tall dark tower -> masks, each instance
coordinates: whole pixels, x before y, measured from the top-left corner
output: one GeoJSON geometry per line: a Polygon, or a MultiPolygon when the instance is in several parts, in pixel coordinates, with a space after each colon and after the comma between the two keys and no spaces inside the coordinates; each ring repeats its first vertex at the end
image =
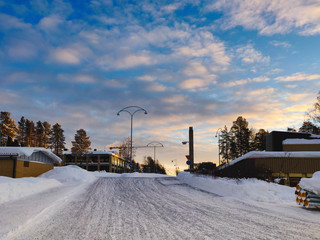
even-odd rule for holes
{"type": "Polygon", "coordinates": [[[194,148],[193,133],[193,127],[189,127],[189,155],[190,167],[190,171],[193,171],[194,169],[194,148]]]}

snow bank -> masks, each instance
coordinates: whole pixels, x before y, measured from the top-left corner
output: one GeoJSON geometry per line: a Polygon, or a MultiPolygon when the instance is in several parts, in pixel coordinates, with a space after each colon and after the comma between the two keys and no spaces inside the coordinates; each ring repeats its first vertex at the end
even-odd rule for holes
{"type": "Polygon", "coordinates": [[[317,194],[320,194],[320,171],[318,171],[313,174],[312,178],[302,178],[300,181],[299,186],[303,189],[313,192],[317,194]]]}
{"type": "Polygon", "coordinates": [[[6,177],[0,177],[0,204],[6,202],[11,201],[32,195],[52,188],[57,187],[62,185],[60,182],[55,179],[33,178],[35,177],[21,178],[15,178],[17,179],[6,177]]]}
{"type": "Polygon", "coordinates": [[[151,178],[160,177],[170,177],[167,175],[157,174],[135,173],[127,173],[123,174],[104,172],[106,171],[96,172],[89,172],[77,166],[68,165],[70,166],[59,167],[55,167],[54,169],[47,172],[36,178],[30,177],[13,179],[8,177],[0,177],[0,204],[6,202],[19,199],[44,191],[67,184],[81,184],[92,183],[100,177],[142,177],[146,178],[147,177],[151,178]]]}
{"type": "Polygon", "coordinates": [[[240,179],[240,180],[225,178],[217,178],[201,176],[194,175],[187,172],[180,172],[178,175],[178,179],[183,182],[191,186],[202,190],[220,195],[226,197],[230,197],[245,201],[265,202],[270,203],[288,203],[292,204],[295,200],[295,188],[285,186],[267,182],[253,178],[249,179],[240,179]]]}
{"type": "Polygon", "coordinates": [[[91,172],[89,172],[77,166],[69,165],[68,166],[60,167],[55,167],[54,169],[47,172],[41,175],[40,178],[55,179],[59,181],[60,182],[64,183],[68,182],[68,183],[72,182],[73,183],[77,182],[81,183],[88,182],[92,182],[96,180],[98,178],[91,172]]]}

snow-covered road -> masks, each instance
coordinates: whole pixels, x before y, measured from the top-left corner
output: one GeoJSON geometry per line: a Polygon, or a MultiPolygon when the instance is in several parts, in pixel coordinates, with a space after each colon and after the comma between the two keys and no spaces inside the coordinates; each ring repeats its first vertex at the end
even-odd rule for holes
{"type": "MultiPolygon", "coordinates": [[[[47,193],[47,198],[55,202],[55,206],[49,205],[45,207],[46,196],[39,200],[27,198],[29,202],[25,203],[29,208],[34,204],[44,204],[41,212],[28,213],[28,216],[33,215],[32,219],[25,221],[21,218],[19,227],[8,232],[2,239],[121,239],[265,239],[320,239],[320,223],[313,220],[301,220],[283,211],[279,212],[238,201],[234,199],[221,197],[217,195],[195,189],[181,183],[175,178],[100,178],[72,200],[66,201],[70,198],[52,200],[53,193],[47,193]]],[[[0,211],[10,211],[10,203],[1,205],[0,211]]],[[[7,223],[0,215],[0,223],[7,223]]],[[[72,190],[65,188],[66,194],[72,190]]],[[[19,215],[16,209],[15,214],[19,215]]]]}

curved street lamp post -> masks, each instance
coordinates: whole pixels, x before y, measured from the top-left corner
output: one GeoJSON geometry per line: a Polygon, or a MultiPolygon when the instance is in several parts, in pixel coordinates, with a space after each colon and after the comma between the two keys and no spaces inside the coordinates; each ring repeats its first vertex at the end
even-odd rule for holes
{"type": "Polygon", "coordinates": [[[156,174],[156,148],[159,147],[164,147],[162,143],[158,142],[154,142],[156,141],[152,142],[151,142],[147,144],[147,147],[153,147],[154,149],[154,171],[156,174]]]}
{"type": "Polygon", "coordinates": [[[133,118],[134,114],[140,111],[144,111],[145,114],[147,114],[147,111],[144,109],[138,106],[129,106],[127,107],[126,107],[120,110],[117,114],[119,116],[121,112],[126,112],[130,114],[131,118],[131,129],[130,146],[130,163],[132,167],[132,134],[133,130],[132,132],[133,126],[133,118]]]}

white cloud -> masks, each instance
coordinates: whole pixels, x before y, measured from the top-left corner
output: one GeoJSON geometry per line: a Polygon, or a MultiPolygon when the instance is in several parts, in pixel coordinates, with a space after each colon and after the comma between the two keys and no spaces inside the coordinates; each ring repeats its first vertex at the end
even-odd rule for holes
{"type": "Polygon", "coordinates": [[[266,82],[270,80],[271,79],[265,76],[260,76],[260,77],[244,79],[239,80],[235,81],[228,82],[220,84],[224,87],[232,87],[236,86],[243,85],[251,83],[264,82],[266,82]]]}
{"type": "Polygon", "coordinates": [[[47,31],[51,31],[56,29],[59,25],[63,23],[64,21],[60,16],[56,15],[52,15],[45,17],[40,20],[39,24],[38,24],[40,29],[47,31]]]}
{"type": "Polygon", "coordinates": [[[263,89],[254,90],[248,93],[251,95],[269,95],[275,92],[275,89],[273,88],[267,88],[263,89]]]}
{"type": "Polygon", "coordinates": [[[225,14],[222,19],[222,26],[227,29],[238,26],[242,26],[247,29],[251,29],[258,30],[260,34],[266,35],[270,35],[279,33],[282,34],[296,31],[300,34],[305,35],[314,35],[320,33],[320,6],[319,1],[311,0],[307,0],[303,1],[299,0],[293,0],[289,1],[285,0],[270,0],[266,1],[254,0],[230,0],[228,1],[220,0],[204,8],[208,11],[214,11],[216,10],[221,11],[225,14]]]}
{"type": "Polygon", "coordinates": [[[168,103],[171,104],[178,103],[182,103],[186,101],[186,97],[182,95],[172,95],[174,96],[167,97],[163,99],[162,98],[162,102],[168,103]]]}
{"type": "Polygon", "coordinates": [[[53,57],[57,62],[69,64],[79,64],[81,60],[79,54],[76,50],[72,49],[64,48],[59,48],[55,50],[52,55],[53,55],[53,57]]]}
{"type": "Polygon", "coordinates": [[[191,91],[206,90],[209,85],[217,83],[216,82],[216,76],[214,75],[212,75],[211,78],[207,78],[203,79],[199,78],[191,78],[186,80],[181,83],[180,83],[179,87],[182,89],[185,89],[191,91]]]}
{"type": "Polygon", "coordinates": [[[167,87],[163,85],[158,83],[155,83],[147,87],[148,90],[154,92],[163,92],[167,90],[167,87]]]}
{"type": "Polygon", "coordinates": [[[290,48],[291,46],[292,45],[287,42],[279,41],[274,41],[276,40],[272,41],[269,43],[277,47],[280,46],[286,48],[290,48]]]}
{"type": "Polygon", "coordinates": [[[91,76],[93,75],[85,74],[74,74],[76,75],[68,74],[60,74],[59,73],[58,78],[60,81],[69,82],[86,83],[95,83],[96,81],[95,77],[91,76]]]}
{"type": "Polygon", "coordinates": [[[123,82],[122,82],[118,80],[113,79],[105,81],[105,85],[110,87],[119,88],[124,88],[128,86],[123,82]]]}
{"type": "Polygon", "coordinates": [[[83,45],[79,44],[74,44],[67,47],[59,47],[51,51],[51,58],[55,61],[61,63],[69,64],[74,65],[80,64],[84,59],[86,59],[90,58],[92,54],[91,50],[87,47],[83,45]]]}
{"type": "Polygon", "coordinates": [[[320,74],[310,74],[299,72],[300,73],[296,73],[290,76],[281,76],[274,79],[277,81],[282,82],[299,81],[309,81],[316,80],[320,79],[320,74]]]}
{"type": "Polygon", "coordinates": [[[204,75],[208,73],[207,68],[202,64],[198,62],[189,62],[187,66],[183,69],[183,73],[188,76],[200,76],[204,75]]]}
{"type": "Polygon", "coordinates": [[[242,62],[249,64],[258,63],[269,63],[270,61],[270,57],[262,56],[264,55],[260,52],[254,49],[252,45],[250,44],[247,45],[243,47],[241,47],[236,50],[236,52],[238,55],[242,60],[242,62]]]}
{"type": "Polygon", "coordinates": [[[136,78],[139,80],[149,82],[153,82],[156,78],[156,77],[149,75],[146,75],[142,76],[136,78]]]}

